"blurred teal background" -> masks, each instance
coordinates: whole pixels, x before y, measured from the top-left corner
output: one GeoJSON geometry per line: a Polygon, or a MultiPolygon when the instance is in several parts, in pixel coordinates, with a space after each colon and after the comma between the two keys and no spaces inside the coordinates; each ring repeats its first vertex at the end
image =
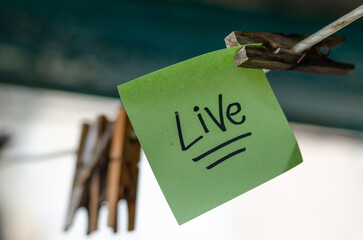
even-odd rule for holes
{"type": "MultiPolygon", "coordinates": [[[[359,5],[359,1],[290,1],[256,0],[252,4],[247,1],[222,0],[200,1],[114,1],[85,1],[4,0],[0,1],[0,82],[55,89],[107,96],[118,98],[116,86],[153,71],[207,52],[224,48],[224,37],[234,30],[264,32],[299,33],[313,33],[359,5]]],[[[268,73],[270,83],[289,121],[294,121],[363,131],[363,53],[362,49],[363,23],[360,19],[337,33],[346,37],[346,43],[332,51],[331,57],[335,60],[355,64],[357,69],[345,76],[331,76],[275,71],[268,73]]]]}

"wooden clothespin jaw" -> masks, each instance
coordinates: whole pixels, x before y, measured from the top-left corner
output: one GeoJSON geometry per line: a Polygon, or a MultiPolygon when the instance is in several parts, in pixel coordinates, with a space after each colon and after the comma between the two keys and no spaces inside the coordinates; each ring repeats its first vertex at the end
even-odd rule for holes
{"type": "Polygon", "coordinates": [[[327,58],[332,48],[341,45],[346,39],[342,36],[330,36],[302,53],[295,53],[290,49],[296,44],[310,35],[296,34],[266,33],[262,32],[250,32],[234,31],[225,38],[226,47],[228,48],[246,45],[236,53],[234,57],[236,66],[240,67],[265,69],[287,71],[293,71],[334,75],[344,75],[354,69],[354,65],[350,64],[336,62],[327,58]],[[260,46],[252,45],[257,43],[260,43],[260,46]],[[320,51],[324,48],[325,52],[320,51]]]}

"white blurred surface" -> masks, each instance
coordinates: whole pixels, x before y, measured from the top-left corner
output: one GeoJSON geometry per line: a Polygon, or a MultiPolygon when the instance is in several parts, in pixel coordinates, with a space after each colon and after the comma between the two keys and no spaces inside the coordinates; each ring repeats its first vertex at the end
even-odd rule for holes
{"type": "MultiPolygon", "coordinates": [[[[126,232],[127,216],[126,206],[123,202],[119,204],[119,232],[115,235],[107,226],[107,209],[102,207],[99,222],[99,230],[88,237],[90,239],[209,239],[252,239],[256,240],[277,239],[281,240],[316,239],[338,240],[345,239],[355,240],[363,239],[363,138],[362,133],[292,124],[293,129],[299,144],[304,160],[302,164],[282,175],[179,227],[163,196],[144,155],[140,162],[140,174],[137,204],[136,231],[126,232]]],[[[0,84],[0,129],[9,132],[12,136],[11,141],[0,154],[0,215],[4,240],[14,240],[85,239],[87,222],[85,210],[78,211],[71,228],[67,233],[63,230],[75,166],[75,154],[82,122],[95,120],[97,115],[104,114],[113,120],[116,116],[120,100],[54,91],[31,89],[22,87],[0,84]]]]}

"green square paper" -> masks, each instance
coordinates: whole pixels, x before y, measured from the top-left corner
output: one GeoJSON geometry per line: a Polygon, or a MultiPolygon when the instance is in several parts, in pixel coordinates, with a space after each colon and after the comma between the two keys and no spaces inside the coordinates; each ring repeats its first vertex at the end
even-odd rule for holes
{"type": "Polygon", "coordinates": [[[285,172],[303,161],[295,138],[262,70],[235,67],[233,56],[240,48],[231,48],[205,54],[146,75],[118,87],[122,101],[152,169],[171,209],[180,225],[285,172]]]}

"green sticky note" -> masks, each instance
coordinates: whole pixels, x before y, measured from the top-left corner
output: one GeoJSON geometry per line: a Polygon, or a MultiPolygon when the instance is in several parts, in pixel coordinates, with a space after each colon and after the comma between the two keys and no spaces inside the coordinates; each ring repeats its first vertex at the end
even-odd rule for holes
{"type": "Polygon", "coordinates": [[[122,101],[155,176],[178,223],[182,224],[285,172],[302,162],[302,158],[295,138],[262,70],[235,67],[233,55],[241,48],[230,48],[205,54],[146,75],[118,87],[122,101]]]}

